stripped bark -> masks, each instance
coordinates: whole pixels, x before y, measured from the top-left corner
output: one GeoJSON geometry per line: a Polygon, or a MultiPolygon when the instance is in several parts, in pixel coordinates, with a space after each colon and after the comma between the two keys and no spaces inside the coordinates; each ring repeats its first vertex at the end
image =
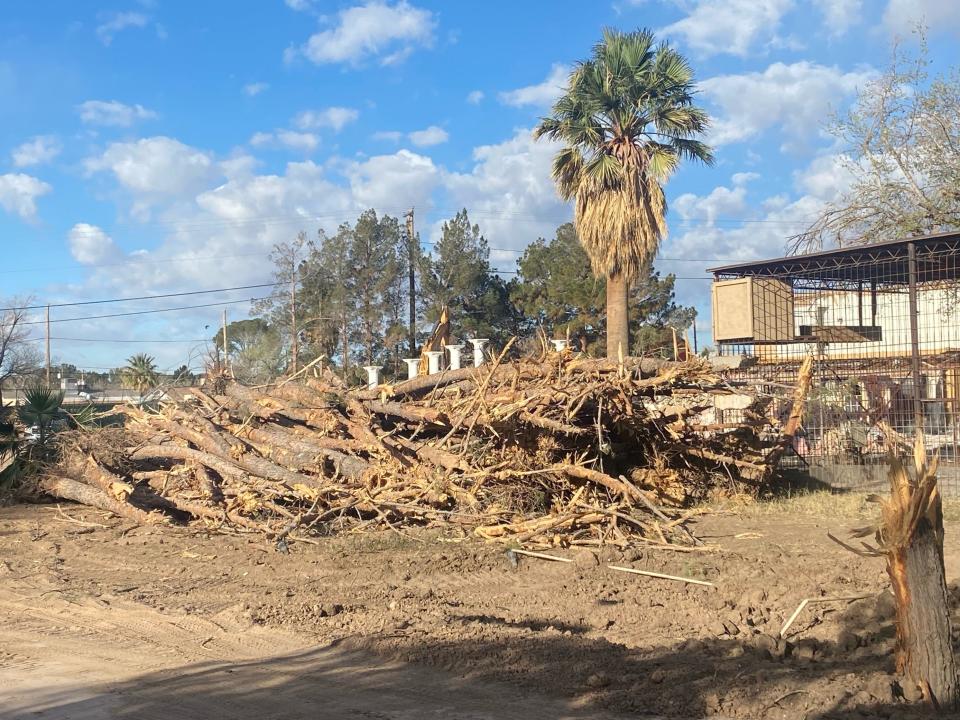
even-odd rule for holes
{"type": "Polygon", "coordinates": [[[130,458],[136,460],[162,458],[183,460],[203,465],[218,473],[222,477],[227,478],[242,479],[246,476],[246,472],[235,464],[210,453],[179,446],[169,445],[148,445],[137,448],[130,448],[130,458]]]}
{"type": "Polygon", "coordinates": [[[118,501],[99,488],[92,487],[76,480],[64,477],[47,476],[40,483],[40,488],[45,492],[56,497],[95,507],[141,524],[155,525],[164,523],[168,520],[161,514],[148,512],[122,501],[118,501]]]}

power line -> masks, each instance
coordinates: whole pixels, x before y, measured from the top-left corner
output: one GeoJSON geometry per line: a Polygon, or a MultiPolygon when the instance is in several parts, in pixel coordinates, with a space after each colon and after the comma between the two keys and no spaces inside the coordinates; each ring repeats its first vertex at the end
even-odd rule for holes
{"type": "Polygon", "coordinates": [[[273,287],[275,283],[260,284],[205,290],[187,291],[163,294],[106,299],[37,305],[4,308],[0,308],[0,312],[6,311],[50,308],[78,306],[135,301],[179,297],[251,289],[256,289],[268,287],[273,287]]]}
{"type": "Polygon", "coordinates": [[[110,263],[80,264],[13,269],[0,270],[0,274],[12,274],[30,272],[36,272],[52,270],[75,270],[80,269],[84,270],[135,265],[190,262],[201,262],[248,257],[263,257],[270,253],[260,252],[254,253],[245,253],[226,255],[200,256],[183,256],[171,258],[165,258],[141,257],[125,261],[110,263]]]}
{"type": "MultiPolygon", "coordinates": [[[[95,338],[53,337],[52,337],[49,339],[53,341],[70,342],[85,342],[108,343],[147,343],[151,344],[158,343],[193,343],[210,342],[211,338],[203,339],[117,339],[95,338]]],[[[41,342],[47,338],[27,338],[26,341],[33,342],[41,342]]]]}
{"type": "MultiPolygon", "coordinates": [[[[58,319],[50,319],[50,323],[56,323],[133,316],[196,309],[222,306],[262,300],[268,298],[249,298],[249,299],[185,306],[119,313],[58,319]]],[[[19,324],[24,325],[32,325],[45,324],[46,321],[29,321],[19,324]]]]}

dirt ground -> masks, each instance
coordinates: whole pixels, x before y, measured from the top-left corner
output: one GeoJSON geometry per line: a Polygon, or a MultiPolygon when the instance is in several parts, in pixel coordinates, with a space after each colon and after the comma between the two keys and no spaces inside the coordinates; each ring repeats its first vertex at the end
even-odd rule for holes
{"type": "MultiPolygon", "coordinates": [[[[892,669],[892,605],[881,560],[856,557],[825,537],[863,523],[863,517],[840,517],[830,499],[800,511],[786,506],[709,513],[694,521],[691,529],[715,551],[687,553],[651,548],[556,551],[572,564],[506,556],[502,547],[428,532],[341,536],[278,551],[262,539],[189,529],[141,528],[83,507],[22,505],[0,508],[0,712],[4,718],[255,718],[259,720],[307,718],[616,718],[623,717],[812,719],[922,716],[920,709],[904,700],[892,669]],[[811,604],[790,628],[787,642],[776,639],[781,625],[803,598],[869,595],[865,600],[811,604]],[[712,588],[613,572],[608,563],[709,580],[712,588]]],[[[946,533],[947,579],[960,577],[960,523],[950,521],[946,533]]]]}

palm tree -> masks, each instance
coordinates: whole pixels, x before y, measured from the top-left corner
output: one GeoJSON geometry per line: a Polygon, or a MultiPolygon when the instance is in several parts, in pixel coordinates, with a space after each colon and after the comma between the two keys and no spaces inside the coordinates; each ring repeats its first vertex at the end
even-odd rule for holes
{"type": "Polygon", "coordinates": [[[192,382],[193,376],[188,366],[184,364],[175,369],[170,375],[175,383],[192,382]]]}
{"type": "Polygon", "coordinates": [[[134,389],[141,395],[147,390],[157,385],[159,377],[153,357],[142,353],[131,356],[127,361],[127,366],[121,370],[121,381],[124,387],[134,389]]]}
{"type": "Polygon", "coordinates": [[[37,426],[39,435],[38,440],[40,446],[44,446],[48,429],[55,419],[59,416],[65,393],[61,390],[55,390],[43,384],[38,384],[24,389],[25,402],[18,410],[22,422],[29,426],[37,426]]]}
{"type": "Polygon", "coordinates": [[[588,60],[579,63],[572,73],[565,93],[556,102],[549,117],[542,119],[535,136],[558,140],[565,145],[555,156],[552,173],[561,197],[574,201],[575,225],[595,275],[607,278],[607,355],[612,359],[629,352],[627,303],[630,283],[648,270],[666,232],[666,200],[661,186],[685,159],[713,164],[712,149],[699,140],[710,123],[704,110],[694,105],[695,95],[693,72],[687,60],[665,43],[658,43],[649,29],[628,33],[607,29],[588,60]]]}

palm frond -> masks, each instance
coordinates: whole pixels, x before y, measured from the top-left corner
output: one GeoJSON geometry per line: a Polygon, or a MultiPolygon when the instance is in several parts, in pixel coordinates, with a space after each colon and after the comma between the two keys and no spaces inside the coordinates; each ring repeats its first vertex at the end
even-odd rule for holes
{"type": "Polygon", "coordinates": [[[607,28],[588,59],[578,64],[571,74],[566,92],[555,102],[550,116],[542,119],[535,132],[537,137],[547,137],[566,145],[555,157],[552,173],[561,197],[575,200],[575,225],[597,275],[626,273],[630,280],[649,266],[666,232],[666,201],[660,184],[669,178],[682,161],[714,162],[712,151],[700,138],[710,125],[706,112],[695,104],[694,74],[688,61],[664,42],[658,43],[650,29],[625,32],[607,28]]]}

